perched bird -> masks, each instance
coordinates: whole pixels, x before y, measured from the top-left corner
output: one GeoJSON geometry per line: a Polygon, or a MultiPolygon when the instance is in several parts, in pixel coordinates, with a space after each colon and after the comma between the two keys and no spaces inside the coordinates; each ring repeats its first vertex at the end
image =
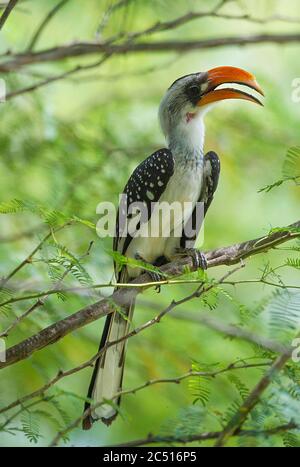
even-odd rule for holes
{"type": "MultiPolygon", "coordinates": [[[[130,177],[124,190],[125,200],[119,207],[119,211],[127,220],[133,217],[130,206],[138,201],[147,208],[146,213],[139,221],[138,228],[148,233],[149,225],[156,227],[160,223],[158,235],[137,235],[124,231],[118,216],[114,241],[114,250],[130,258],[134,258],[159,267],[181,252],[192,256],[195,267],[206,269],[205,256],[193,247],[203,219],[212,200],[217,187],[220,170],[220,162],[216,153],[210,151],[204,156],[204,115],[216,102],[227,99],[242,99],[261,104],[256,97],[239,89],[217,87],[225,83],[237,83],[253,89],[263,96],[263,91],[252,74],[239,68],[223,66],[204,72],[193,73],[177,79],[169,88],[162,99],[159,110],[159,120],[168,146],[155,152],[138,166],[130,177]],[[173,215],[171,229],[169,216],[160,217],[156,204],[164,203],[169,205],[175,202],[188,204],[189,208],[173,215]],[[203,207],[202,219],[197,219],[198,213],[196,206],[199,201],[203,207]],[[187,235],[185,227],[188,223],[192,228],[192,236],[187,235]],[[168,235],[163,233],[167,226],[168,235]],[[174,235],[175,230],[179,231],[179,235],[174,235]]],[[[122,341],[112,346],[96,361],[87,397],[93,400],[95,405],[112,399],[121,390],[124,367],[126,341],[122,341]]],[[[112,342],[125,336],[128,332],[134,309],[134,300],[124,305],[123,314],[117,311],[107,317],[100,345],[100,349],[108,342],[112,342]]],[[[118,412],[116,405],[120,404],[120,398],[112,404],[104,403],[93,410],[83,421],[83,429],[89,429],[94,421],[100,419],[108,425],[114,420],[118,412]]],[[[141,273],[141,268],[124,266],[120,271],[115,264],[116,282],[127,282],[141,273]]],[[[91,406],[89,401],[85,405],[85,410],[91,406]]],[[[153,279],[157,281],[157,274],[153,273],[153,279]]]]}

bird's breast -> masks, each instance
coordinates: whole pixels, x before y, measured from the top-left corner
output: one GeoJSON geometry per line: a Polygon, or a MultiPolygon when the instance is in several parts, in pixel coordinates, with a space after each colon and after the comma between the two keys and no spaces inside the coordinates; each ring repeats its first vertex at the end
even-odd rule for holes
{"type": "MultiPolygon", "coordinates": [[[[153,263],[158,257],[163,256],[170,257],[177,246],[179,246],[183,227],[190,217],[201,193],[203,173],[201,166],[189,168],[185,166],[179,165],[175,169],[158,203],[156,203],[150,219],[141,229],[142,235],[136,238],[133,238],[126,253],[128,256],[133,257],[137,254],[149,263],[153,263]]],[[[140,272],[136,269],[130,272],[130,276],[135,276],[140,272]]]]}
{"type": "Polygon", "coordinates": [[[169,181],[165,191],[161,197],[161,201],[166,201],[170,203],[176,202],[183,203],[196,203],[199,198],[202,186],[202,178],[203,172],[201,167],[196,168],[194,167],[190,168],[180,165],[177,167],[175,166],[174,174],[169,181]]]}

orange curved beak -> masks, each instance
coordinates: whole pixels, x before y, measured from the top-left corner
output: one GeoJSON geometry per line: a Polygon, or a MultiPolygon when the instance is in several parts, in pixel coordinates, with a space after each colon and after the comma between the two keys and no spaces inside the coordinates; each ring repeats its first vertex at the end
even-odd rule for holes
{"type": "Polygon", "coordinates": [[[253,75],[245,70],[236,67],[224,66],[210,69],[207,73],[208,77],[207,82],[207,89],[197,104],[198,106],[202,106],[222,100],[229,99],[241,99],[250,101],[258,104],[263,105],[256,97],[243,91],[232,88],[215,89],[220,85],[227,83],[233,83],[246,86],[256,91],[264,97],[263,91],[253,75]]]}

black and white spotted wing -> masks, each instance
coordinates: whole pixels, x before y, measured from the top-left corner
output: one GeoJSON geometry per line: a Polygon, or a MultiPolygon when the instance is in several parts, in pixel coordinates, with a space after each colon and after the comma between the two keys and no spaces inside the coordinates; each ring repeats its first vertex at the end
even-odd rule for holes
{"type": "MultiPolygon", "coordinates": [[[[220,170],[220,161],[218,155],[214,152],[210,150],[204,157],[203,185],[198,202],[204,202],[204,209],[202,223],[213,198],[218,185],[220,170]]],[[[181,238],[180,245],[182,248],[186,248],[186,242],[188,241],[190,246],[191,241],[195,242],[198,236],[199,232],[201,228],[201,223],[197,222],[196,216],[198,211],[195,208],[191,217],[187,222],[191,222],[192,231],[196,233],[194,234],[192,239],[185,236],[185,232],[183,229],[183,234],[181,238]]]]}
{"type": "MultiPolygon", "coordinates": [[[[119,206],[119,211],[124,211],[120,213],[128,218],[129,208],[132,203],[142,203],[146,208],[145,210],[148,214],[147,219],[143,218],[143,222],[149,222],[153,208],[153,203],[158,202],[174,172],[174,159],[169,149],[164,148],[155,152],[141,163],[134,171],[130,177],[124,189],[123,194],[126,195],[126,201],[119,206]]],[[[116,223],[116,233],[113,245],[113,249],[124,255],[132,239],[129,234],[124,238],[122,235],[122,228],[119,222],[119,212],[118,213],[116,223]]]]}
{"type": "Polygon", "coordinates": [[[215,152],[211,151],[205,155],[204,162],[204,184],[202,192],[200,197],[204,204],[204,215],[205,215],[213,199],[215,191],[216,191],[218,184],[220,172],[220,160],[218,156],[215,152]]]}

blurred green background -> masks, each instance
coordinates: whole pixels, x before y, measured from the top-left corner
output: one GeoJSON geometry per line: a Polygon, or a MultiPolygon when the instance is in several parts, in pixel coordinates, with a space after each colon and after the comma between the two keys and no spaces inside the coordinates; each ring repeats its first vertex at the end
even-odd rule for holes
{"type": "MultiPolygon", "coordinates": [[[[246,102],[230,101],[221,103],[206,116],[206,150],[214,150],[220,155],[222,167],[219,187],[205,223],[203,250],[220,247],[266,234],[271,228],[289,224],[299,219],[299,187],[287,183],[267,193],[257,191],[281,177],[281,169],[288,147],[299,145],[300,104],[292,101],[292,81],[300,75],[299,60],[300,44],[281,46],[275,44],[225,47],[182,53],[142,53],[112,57],[98,69],[83,72],[0,104],[0,202],[7,202],[14,198],[38,204],[97,223],[96,206],[101,201],[117,202],[119,194],[133,170],[144,158],[165,144],[157,119],[158,104],[167,87],[179,76],[223,65],[241,66],[255,74],[266,95],[264,109],[246,102]]],[[[190,368],[193,360],[203,366],[218,363],[225,366],[236,359],[255,356],[255,350],[248,344],[226,338],[188,319],[189,315],[197,316],[208,305],[194,301],[167,316],[160,324],[152,327],[129,341],[124,382],[124,388],[131,388],[151,378],[179,376],[190,368]]],[[[180,425],[180,417],[192,419],[188,412],[199,413],[199,431],[220,430],[218,415],[222,416],[238,395],[225,374],[212,381],[205,418],[199,401],[191,408],[194,398],[188,380],[179,385],[161,384],[123,398],[122,414],[109,429],[98,422],[89,433],[76,429],[70,435],[69,445],[103,445],[143,437],[150,433],[162,433],[180,425]]],[[[2,371],[0,383],[0,399],[2,406],[39,387],[60,368],[67,369],[88,359],[96,352],[104,320],[99,320],[73,333],[54,345],[36,353],[29,359],[2,371]]],[[[48,24],[38,42],[36,50],[74,41],[95,41],[100,20],[114,1],[70,0],[48,24]]],[[[135,0],[111,14],[102,33],[104,40],[119,33],[139,31],[157,22],[170,20],[189,11],[206,11],[214,5],[214,1],[135,0]]],[[[35,213],[25,212],[0,216],[0,276],[5,276],[26,257],[49,229],[35,213]]],[[[205,18],[196,20],[174,30],[159,33],[148,40],[182,40],[255,34],[261,32],[299,32],[299,25],[277,21],[264,24],[240,20],[205,18]]],[[[99,239],[94,230],[80,224],[67,227],[56,234],[56,240],[78,258],[84,255],[92,240],[94,245],[82,262],[93,283],[107,282],[112,279],[111,239],[99,239]]],[[[51,296],[12,332],[7,340],[9,346],[96,300],[101,294],[108,295],[112,290],[67,294],[63,297],[51,296]]],[[[56,1],[21,1],[1,33],[0,53],[24,51],[37,27],[56,1]]],[[[215,300],[212,313],[230,323],[241,323],[242,306],[253,308],[272,291],[260,284],[223,287],[231,294],[232,300],[224,295],[215,300]]],[[[11,293],[16,294],[49,289],[53,285],[48,260],[58,254],[51,241],[45,244],[32,263],[27,265],[9,284],[11,293]]],[[[78,64],[90,64],[96,57],[86,57],[23,68],[19,72],[3,75],[9,92],[27,86],[45,76],[53,75],[67,70],[78,64]]],[[[222,11],[231,14],[248,14],[260,19],[275,14],[300,16],[299,2],[278,0],[227,2],[222,11]]],[[[187,285],[162,287],[161,295],[150,290],[138,299],[133,325],[144,323],[175,298],[180,298],[193,288],[187,285]]],[[[61,381],[58,387],[67,392],[56,397],[70,421],[80,415],[83,403],[77,396],[85,397],[91,372],[90,368],[61,381]]],[[[247,267],[234,276],[233,280],[258,278],[268,259],[274,266],[281,264],[283,252],[273,252],[247,260],[247,267]]],[[[3,330],[34,302],[19,302],[0,314],[0,324],[3,330]]],[[[0,445],[30,445],[29,439],[21,432],[0,433],[0,445]]],[[[57,429],[41,417],[39,445],[47,445],[57,429]]],[[[247,388],[251,388],[261,374],[261,369],[236,372],[247,388]]],[[[290,284],[299,284],[299,269],[283,270],[283,280],[290,284]]],[[[262,315],[248,325],[268,334],[262,315]]],[[[209,269],[209,277],[220,277],[227,268],[209,269]]],[[[64,285],[80,285],[72,275],[67,275],[64,285]]],[[[281,446],[282,440],[275,436],[269,443],[281,446]]],[[[22,421],[17,418],[11,426],[21,427],[22,421]]],[[[44,404],[44,411],[57,410],[44,404]]]]}

